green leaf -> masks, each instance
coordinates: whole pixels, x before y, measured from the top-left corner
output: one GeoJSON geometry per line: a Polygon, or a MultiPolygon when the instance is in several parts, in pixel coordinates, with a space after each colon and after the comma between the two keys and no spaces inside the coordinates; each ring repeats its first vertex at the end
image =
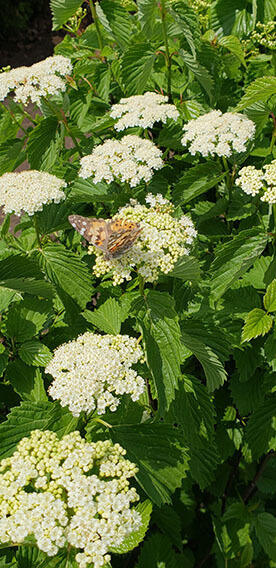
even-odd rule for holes
{"type": "Polygon", "coordinates": [[[197,61],[191,54],[184,50],[180,48],[179,54],[189,71],[191,71],[194,75],[197,80],[206,92],[211,102],[213,98],[213,89],[214,85],[213,80],[208,70],[204,66],[197,62],[197,61]]]}
{"type": "Polygon", "coordinates": [[[23,301],[14,303],[12,307],[9,309],[8,316],[6,323],[6,333],[8,337],[16,339],[14,340],[20,342],[30,339],[39,332],[43,328],[44,324],[49,317],[51,310],[51,304],[44,300],[40,300],[37,298],[25,298],[23,301]]]}
{"type": "Polygon", "coordinates": [[[211,28],[220,36],[222,35],[227,36],[233,34],[241,38],[253,31],[254,21],[253,15],[247,11],[248,6],[250,10],[250,3],[249,6],[247,0],[218,0],[212,3],[210,12],[211,18],[211,28]]]}
{"type": "Polygon", "coordinates": [[[170,541],[167,536],[160,533],[151,533],[148,539],[144,543],[141,550],[138,562],[135,566],[135,568],[179,568],[180,564],[178,563],[177,556],[174,550],[170,541]]]}
{"type": "Polygon", "coordinates": [[[165,535],[169,538],[172,543],[180,550],[183,548],[182,543],[182,520],[176,510],[173,506],[164,505],[162,508],[154,509],[152,517],[152,524],[157,525],[158,529],[165,535]]]}
{"type": "Polygon", "coordinates": [[[270,559],[276,562],[276,518],[269,513],[264,512],[259,514],[255,517],[254,524],[255,529],[257,537],[261,545],[270,559]]]}
{"type": "Polygon", "coordinates": [[[258,372],[251,376],[249,382],[244,382],[240,381],[238,375],[232,376],[230,383],[231,396],[241,416],[246,416],[253,411],[259,406],[263,399],[265,394],[265,388],[263,383],[260,379],[259,373],[258,372]]]}
{"type": "Polygon", "coordinates": [[[173,426],[163,423],[148,424],[144,423],[139,425],[130,425],[114,426],[109,432],[114,443],[117,442],[125,448],[127,452],[127,457],[137,465],[140,471],[135,475],[139,484],[151,500],[159,506],[170,501],[170,494],[174,492],[177,487],[179,487],[187,469],[187,455],[184,438],[173,426]]]}
{"type": "Polygon", "coordinates": [[[156,55],[149,43],[144,42],[135,44],[126,51],[122,59],[122,79],[125,86],[126,96],[143,93],[145,89],[152,72],[154,62],[156,55]]]}
{"type": "Polygon", "coordinates": [[[253,457],[257,459],[263,454],[271,450],[276,450],[276,418],[275,413],[276,395],[274,394],[266,399],[262,405],[257,408],[251,415],[246,426],[246,439],[251,450],[253,457]]]}
{"type": "Polygon", "coordinates": [[[142,330],[147,362],[149,368],[152,374],[156,390],[158,395],[159,409],[161,413],[167,409],[174,398],[180,375],[181,352],[180,335],[180,330],[177,315],[174,308],[174,301],[168,294],[150,290],[145,299],[143,304],[138,303],[139,307],[138,320],[142,330]]]}
{"type": "Polygon", "coordinates": [[[100,182],[95,185],[91,179],[92,178],[86,179],[77,178],[72,184],[70,189],[70,193],[68,199],[69,202],[83,203],[90,203],[106,201],[111,201],[114,199],[114,195],[110,194],[109,187],[106,183],[100,182]]]}
{"type": "Polygon", "coordinates": [[[56,30],[62,27],[64,23],[76,13],[77,9],[81,6],[82,2],[81,0],[50,0],[50,7],[52,12],[53,18],[53,25],[52,30],[56,30]]]}
{"type": "Polygon", "coordinates": [[[190,461],[190,473],[192,477],[199,485],[202,491],[208,486],[215,480],[215,472],[218,466],[220,460],[219,456],[218,451],[214,443],[207,442],[201,447],[195,447],[191,446],[190,451],[191,460],[190,461]]]}
{"type": "Polygon", "coordinates": [[[261,335],[264,336],[272,328],[273,320],[271,316],[267,314],[261,309],[255,308],[248,314],[245,320],[245,324],[242,331],[242,342],[248,341],[261,335]]]}
{"type": "Polygon", "coordinates": [[[239,40],[236,36],[230,35],[228,36],[224,36],[220,38],[219,37],[218,44],[227,49],[235,55],[241,62],[245,67],[246,65],[244,57],[244,52],[241,44],[239,40]]]}
{"type": "Polygon", "coordinates": [[[27,145],[27,154],[31,169],[49,170],[56,160],[59,140],[57,137],[58,122],[57,118],[50,116],[39,123],[30,133],[27,145]]]}
{"type": "Polygon", "coordinates": [[[5,370],[7,366],[9,358],[9,350],[4,348],[3,344],[1,344],[0,347],[0,377],[2,377],[5,370]]]}
{"type": "Polygon", "coordinates": [[[276,94],[276,77],[272,76],[266,76],[264,77],[259,77],[248,86],[245,93],[240,102],[237,106],[238,111],[243,109],[259,101],[266,102],[268,98],[275,94],[276,94]]]}
{"type": "Polygon", "coordinates": [[[238,278],[244,274],[262,252],[266,245],[268,236],[261,232],[259,228],[255,228],[243,231],[231,239],[231,241],[223,245],[217,247],[215,251],[215,259],[210,267],[211,275],[210,284],[212,296],[214,300],[218,300],[225,292],[238,278]]]}
{"type": "Polygon", "coordinates": [[[200,380],[190,375],[184,375],[182,380],[179,383],[179,387],[176,398],[172,403],[169,411],[167,415],[168,420],[178,424],[183,431],[185,438],[189,444],[195,446],[205,440],[211,439],[214,433],[215,412],[212,400],[205,387],[200,380]]]}
{"type": "Polygon", "coordinates": [[[18,443],[23,437],[28,436],[32,430],[37,429],[54,431],[60,437],[77,429],[78,419],[74,418],[68,410],[61,407],[59,403],[45,402],[23,402],[20,406],[14,407],[5,421],[0,424],[0,459],[10,456],[15,450],[18,443]]]}
{"type": "Polygon", "coordinates": [[[121,308],[118,302],[114,298],[110,298],[96,310],[93,311],[85,310],[83,314],[84,318],[89,322],[93,324],[101,330],[108,334],[112,334],[116,335],[120,333],[121,328],[122,316],[123,316],[121,308]]]}
{"type": "Polygon", "coordinates": [[[46,392],[45,393],[44,383],[39,369],[29,366],[19,359],[10,362],[6,372],[6,377],[15,390],[20,396],[22,400],[27,401],[40,402],[48,400],[46,392]]]}
{"type": "Polygon", "coordinates": [[[18,353],[20,357],[27,365],[40,366],[44,367],[49,363],[52,358],[52,354],[48,347],[37,340],[30,340],[23,343],[19,349],[18,353]]]}
{"type": "Polygon", "coordinates": [[[42,211],[36,213],[36,216],[39,227],[39,230],[41,234],[45,235],[68,227],[68,216],[72,213],[72,208],[67,200],[57,204],[53,203],[44,206],[42,211]]]}
{"type": "Polygon", "coordinates": [[[274,279],[269,285],[263,300],[265,309],[269,312],[273,312],[276,311],[276,279],[274,279]]]}
{"type": "Polygon", "coordinates": [[[196,258],[188,256],[182,256],[176,263],[172,271],[168,273],[168,276],[179,278],[183,281],[187,281],[188,280],[193,282],[197,282],[200,277],[200,266],[199,262],[196,258]]]}
{"type": "Polygon", "coordinates": [[[24,139],[19,140],[18,138],[14,138],[16,139],[7,140],[0,145],[0,176],[7,172],[15,170],[26,158],[26,153],[24,149],[24,139]]]}
{"type": "Polygon", "coordinates": [[[56,286],[58,294],[63,302],[67,303],[68,298],[83,309],[91,298],[93,290],[92,281],[92,276],[84,262],[75,254],[67,249],[61,244],[50,244],[45,246],[39,255],[39,260],[42,266],[51,282],[56,286]]]}
{"type": "Polygon", "coordinates": [[[110,547],[110,551],[119,554],[124,554],[132,550],[140,544],[143,540],[148,529],[152,511],[152,506],[151,501],[147,500],[142,503],[139,503],[135,508],[136,511],[140,513],[142,519],[142,523],[139,529],[128,536],[124,540],[120,546],[114,547],[110,547]]]}
{"type": "Polygon", "coordinates": [[[138,12],[138,19],[141,23],[142,29],[145,34],[151,39],[152,32],[158,13],[158,5],[157,0],[137,0],[138,12]]]}
{"type": "Polygon", "coordinates": [[[49,561],[49,557],[43,552],[36,547],[28,546],[23,546],[21,545],[18,549],[16,553],[16,558],[18,562],[18,568],[34,568],[34,566],[37,568],[46,568],[48,565],[47,558],[49,561]]]}
{"type": "Polygon", "coordinates": [[[176,21],[190,48],[194,58],[196,57],[195,38],[199,40],[200,34],[200,30],[197,15],[193,9],[193,8],[186,4],[178,1],[179,2],[174,2],[170,5],[169,3],[169,10],[175,21],[176,21]]]}
{"type": "MultiPolygon", "coordinates": [[[[204,370],[206,378],[208,391],[211,392],[220,387],[224,382],[227,378],[227,374],[225,370],[223,365],[218,357],[212,349],[201,340],[196,337],[193,337],[189,334],[184,331],[182,331],[181,337],[182,341],[186,348],[188,348],[200,362],[204,370]]],[[[184,327],[189,329],[188,325],[184,327]]],[[[204,339],[204,336],[201,338],[204,339]]]]}
{"type": "MultiPolygon", "coordinates": [[[[131,33],[130,29],[131,25],[131,21],[128,13],[126,9],[117,2],[110,0],[102,0],[100,4],[96,6],[98,12],[99,5],[105,16],[108,23],[108,31],[110,31],[116,41],[122,50],[129,44],[131,37],[131,33]]],[[[104,25],[104,21],[100,22],[104,25]]]]}
{"type": "Polygon", "coordinates": [[[197,165],[187,170],[180,179],[173,190],[173,199],[178,204],[185,204],[206,192],[225,178],[225,172],[222,172],[220,165],[213,162],[207,162],[206,163],[197,165]]]}
{"type": "Polygon", "coordinates": [[[50,283],[43,281],[44,276],[37,264],[26,256],[14,255],[0,261],[0,286],[24,292],[25,291],[33,295],[42,296],[46,298],[52,298],[54,290],[50,283]]]}

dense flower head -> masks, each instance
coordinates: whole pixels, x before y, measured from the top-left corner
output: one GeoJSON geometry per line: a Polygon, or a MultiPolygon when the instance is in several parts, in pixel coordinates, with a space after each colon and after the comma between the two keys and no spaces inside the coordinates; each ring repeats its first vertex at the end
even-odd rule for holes
{"type": "Polygon", "coordinates": [[[64,76],[72,74],[72,65],[70,59],[60,55],[54,55],[43,60],[28,67],[25,66],[16,68],[0,74],[0,100],[4,100],[8,93],[14,91],[14,101],[25,104],[29,102],[40,104],[41,98],[57,94],[61,91],[65,91],[66,87],[64,76]]]}
{"type": "Polygon", "coordinates": [[[119,103],[112,106],[110,116],[115,119],[119,118],[114,127],[117,131],[122,131],[128,128],[138,126],[145,128],[152,127],[154,123],[160,121],[164,124],[168,118],[175,120],[177,120],[179,113],[175,106],[171,104],[167,104],[168,97],[152,92],[147,92],[142,95],[136,95],[121,99],[119,103]]]}
{"type": "Polygon", "coordinates": [[[143,205],[132,199],[129,204],[119,210],[115,218],[132,221],[139,224],[142,230],[133,246],[119,258],[106,259],[100,251],[91,246],[89,248],[89,253],[96,253],[94,271],[96,275],[100,276],[113,270],[113,285],[119,284],[125,280],[130,280],[133,268],[142,276],[145,281],[152,282],[157,280],[160,272],[167,274],[173,269],[175,263],[181,256],[189,254],[189,247],[192,243],[197,233],[190,218],[184,215],[179,218],[173,218],[174,206],[160,194],[154,195],[148,194],[146,198],[147,205],[143,205]]]}
{"type": "Polygon", "coordinates": [[[261,201],[271,204],[276,204],[276,160],[273,160],[270,164],[266,164],[263,168],[263,170],[258,170],[253,166],[247,166],[242,168],[239,173],[239,177],[237,178],[235,183],[246,193],[253,196],[260,194],[261,201]]]}
{"type": "Polygon", "coordinates": [[[145,389],[145,382],[131,366],[143,359],[143,352],[136,338],[125,335],[100,335],[86,332],[75,340],[62,345],[55,350],[53,358],[44,371],[53,375],[54,380],[49,389],[49,393],[54,399],[58,399],[62,406],[68,406],[74,416],[79,416],[81,411],[90,412],[96,409],[99,415],[105,413],[107,408],[114,412],[120,403],[120,396],[128,393],[133,401],[137,401],[145,389]]]}
{"type": "Polygon", "coordinates": [[[150,140],[146,140],[134,135],[126,135],[121,140],[109,139],[102,144],[97,146],[90,155],[85,156],[80,160],[81,168],[79,173],[80,177],[85,178],[92,176],[95,183],[102,181],[109,183],[114,181],[123,182],[127,182],[131,187],[135,187],[143,180],[148,182],[153,175],[154,171],[163,167],[163,162],[161,158],[162,153],[150,140]]]}
{"type": "Polygon", "coordinates": [[[257,22],[255,30],[250,35],[250,39],[254,44],[259,45],[272,50],[276,49],[276,21],[269,21],[265,23],[257,22]]]}
{"type": "Polygon", "coordinates": [[[49,173],[35,170],[27,170],[20,172],[7,172],[0,177],[0,205],[2,205],[6,214],[12,212],[19,217],[23,210],[30,215],[43,209],[43,205],[53,202],[58,203],[66,197],[62,189],[67,185],[64,181],[49,173]]]}
{"type": "Polygon", "coordinates": [[[111,547],[119,546],[128,535],[139,528],[141,524],[141,515],[136,511],[131,509],[131,504],[139,499],[135,489],[130,487],[129,479],[137,472],[136,466],[124,457],[126,451],[118,444],[113,445],[109,440],[87,443],[77,430],[59,439],[54,432],[33,430],[29,438],[24,438],[20,441],[14,454],[0,462],[0,542],[6,544],[22,544],[35,541],[37,547],[49,556],[54,556],[62,548],[70,546],[78,549],[76,560],[80,568],[84,568],[93,561],[93,568],[99,568],[105,565],[110,559],[108,552],[111,547]]]}
{"type": "Polygon", "coordinates": [[[235,152],[240,153],[246,151],[246,143],[254,137],[255,131],[255,123],[242,114],[229,112],[224,114],[218,110],[214,110],[208,113],[190,121],[185,125],[183,129],[185,133],[182,139],[182,143],[184,146],[188,145],[190,154],[194,156],[197,152],[206,157],[215,155],[229,157],[235,152]]]}

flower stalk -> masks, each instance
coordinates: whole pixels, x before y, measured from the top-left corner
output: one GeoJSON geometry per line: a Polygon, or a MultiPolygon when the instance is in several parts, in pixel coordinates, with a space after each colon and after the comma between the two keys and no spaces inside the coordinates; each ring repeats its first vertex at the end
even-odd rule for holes
{"type": "Polygon", "coordinates": [[[165,0],[161,0],[160,5],[161,16],[163,35],[165,46],[166,57],[167,77],[167,89],[169,98],[171,98],[171,56],[170,56],[168,40],[166,24],[166,15],[165,0]]]}
{"type": "Polygon", "coordinates": [[[100,29],[99,22],[95,6],[93,0],[89,0],[89,4],[91,12],[92,17],[95,24],[96,32],[98,40],[99,46],[99,48],[102,52],[103,47],[103,43],[100,29]]]}

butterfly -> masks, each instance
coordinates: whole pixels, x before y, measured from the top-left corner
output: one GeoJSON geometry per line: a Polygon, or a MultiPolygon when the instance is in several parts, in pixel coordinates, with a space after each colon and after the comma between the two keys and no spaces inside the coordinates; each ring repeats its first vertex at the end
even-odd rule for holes
{"type": "Polygon", "coordinates": [[[72,226],[90,243],[97,248],[103,251],[106,259],[111,259],[120,257],[125,252],[131,248],[140,233],[141,233],[142,229],[138,223],[118,218],[109,220],[93,218],[89,218],[78,215],[70,215],[68,219],[72,226]]]}

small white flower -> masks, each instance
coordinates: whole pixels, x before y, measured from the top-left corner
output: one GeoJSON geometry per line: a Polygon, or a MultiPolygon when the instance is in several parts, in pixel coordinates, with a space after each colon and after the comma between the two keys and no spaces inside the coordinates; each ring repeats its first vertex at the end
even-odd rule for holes
{"type": "Polygon", "coordinates": [[[240,186],[243,191],[248,194],[254,196],[260,193],[260,200],[272,204],[276,204],[276,160],[274,160],[269,164],[265,165],[262,170],[258,170],[253,166],[248,166],[241,169],[239,173],[239,177],[235,182],[237,186],[240,186]]]}
{"type": "Polygon", "coordinates": [[[255,123],[242,114],[229,112],[224,114],[218,110],[214,110],[208,113],[190,121],[185,125],[183,129],[185,133],[182,139],[183,146],[187,145],[191,155],[195,155],[197,152],[206,157],[215,155],[229,157],[235,152],[240,153],[246,151],[246,145],[249,140],[253,139],[255,132],[255,123]]]}
{"type": "Polygon", "coordinates": [[[175,106],[171,104],[167,104],[168,97],[152,92],[147,92],[142,95],[136,95],[126,98],[122,98],[119,103],[112,106],[110,116],[115,119],[119,118],[114,127],[116,131],[122,131],[128,128],[138,126],[145,128],[152,127],[154,123],[159,121],[165,123],[169,117],[174,120],[177,120],[179,113],[175,106]]]}
{"type": "Polygon", "coordinates": [[[103,566],[110,561],[109,549],[120,545],[125,538],[141,527],[141,515],[136,511],[131,509],[131,505],[139,499],[135,489],[130,486],[129,480],[137,471],[136,466],[124,458],[125,450],[118,444],[113,445],[110,441],[89,443],[82,439],[79,432],[72,432],[59,440],[55,432],[34,430],[29,437],[21,440],[14,455],[0,462],[0,542],[10,544],[23,543],[30,535],[34,540],[38,548],[50,556],[56,555],[60,549],[68,546],[77,548],[76,560],[80,568],[92,563],[94,567],[103,566]],[[22,473],[25,478],[24,485],[18,484],[16,492],[10,492],[10,488],[22,473]],[[39,469],[43,479],[43,485],[37,484],[37,473],[39,469]],[[93,475],[86,474],[93,470],[93,475]]]}
{"type": "Polygon", "coordinates": [[[125,335],[99,335],[87,332],[75,340],[60,346],[55,350],[53,359],[44,370],[53,376],[54,380],[49,389],[49,394],[55,399],[59,399],[62,406],[68,406],[74,416],[79,416],[81,411],[90,412],[95,409],[100,414],[105,413],[107,408],[114,412],[120,403],[120,395],[129,394],[133,401],[137,401],[144,390],[145,386],[144,380],[130,367],[143,358],[143,352],[136,339],[125,335]]]}
{"type": "Polygon", "coordinates": [[[96,254],[94,270],[97,277],[112,271],[114,285],[119,284],[126,280],[130,280],[133,267],[143,277],[144,281],[153,282],[158,279],[160,272],[167,274],[172,270],[176,262],[181,256],[189,254],[187,245],[191,245],[197,233],[190,218],[184,215],[178,219],[173,217],[174,206],[160,194],[155,195],[147,194],[146,201],[150,206],[140,204],[132,198],[130,204],[120,209],[116,217],[139,223],[142,230],[134,244],[128,251],[118,258],[112,259],[106,259],[100,251],[91,246],[88,251],[96,254]]]}
{"type": "Polygon", "coordinates": [[[72,65],[70,59],[60,55],[54,55],[43,60],[28,67],[19,67],[0,74],[0,100],[4,100],[10,91],[14,91],[15,96],[14,100],[25,105],[30,101],[39,104],[42,96],[46,97],[50,95],[58,94],[61,91],[65,91],[66,87],[66,83],[63,77],[72,73],[72,65]]]}
{"type": "Polygon", "coordinates": [[[96,146],[92,153],[84,157],[80,160],[81,167],[79,176],[85,179],[92,176],[95,183],[102,181],[109,183],[113,181],[125,182],[134,187],[139,184],[142,180],[149,181],[153,175],[154,171],[163,168],[162,153],[151,141],[140,138],[134,135],[127,135],[120,140],[110,139],[106,140],[103,144],[96,146]]]}
{"type": "Polygon", "coordinates": [[[263,173],[261,170],[257,170],[254,166],[247,166],[240,169],[239,176],[236,180],[236,185],[241,187],[241,188],[246,194],[254,196],[258,194],[264,185],[263,178],[263,173]]]}
{"type": "Polygon", "coordinates": [[[58,203],[66,197],[62,189],[67,185],[64,181],[49,173],[33,170],[27,170],[20,172],[7,172],[0,177],[0,205],[3,205],[5,214],[12,212],[18,216],[24,211],[31,215],[38,211],[42,210],[43,205],[53,202],[58,203]]]}

